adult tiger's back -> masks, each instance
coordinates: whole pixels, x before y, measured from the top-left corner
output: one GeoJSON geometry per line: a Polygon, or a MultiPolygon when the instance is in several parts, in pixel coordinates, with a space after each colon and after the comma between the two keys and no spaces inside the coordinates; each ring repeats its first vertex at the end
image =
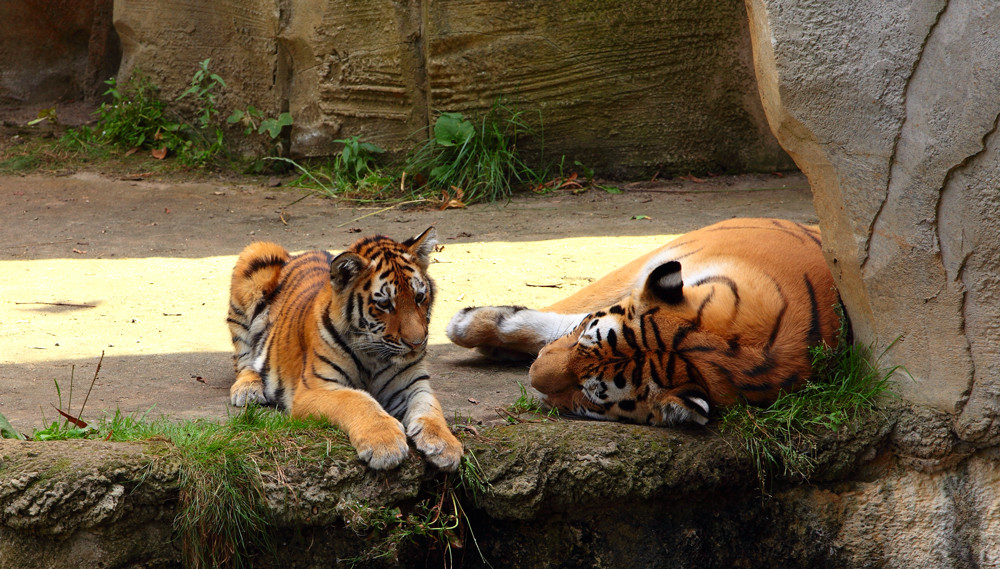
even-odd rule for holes
{"type": "Polygon", "coordinates": [[[455,316],[448,327],[449,338],[460,345],[503,353],[518,352],[538,355],[530,370],[531,385],[543,393],[547,402],[569,412],[600,419],[622,419],[653,424],[706,423],[712,406],[731,404],[739,398],[766,405],[782,391],[797,390],[811,375],[810,346],[822,343],[836,345],[840,325],[837,292],[821,251],[819,229],[783,220],[769,219],[732,219],[691,232],[635,260],[542,311],[511,307],[468,308],[455,316]]]}
{"type": "Polygon", "coordinates": [[[456,470],[463,448],[451,433],[440,406],[431,391],[423,362],[434,288],[426,270],[435,241],[433,228],[416,237],[400,243],[380,235],[361,239],[340,255],[315,250],[292,257],[283,247],[272,243],[253,243],[242,252],[234,268],[228,321],[232,336],[237,377],[231,389],[231,404],[241,406],[254,401],[290,411],[294,416],[323,416],[346,431],[361,459],[377,470],[396,467],[408,453],[407,435],[434,465],[447,470],[456,470]]]}

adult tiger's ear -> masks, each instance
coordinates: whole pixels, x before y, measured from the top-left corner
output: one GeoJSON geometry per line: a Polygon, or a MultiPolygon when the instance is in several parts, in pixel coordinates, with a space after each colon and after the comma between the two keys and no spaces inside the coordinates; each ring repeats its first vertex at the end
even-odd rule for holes
{"type": "Polygon", "coordinates": [[[679,304],[684,300],[683,293],[683,283],[681,273],[681,264],[677,261],[670,261],[659,266],[651,272],[646,282],[645,288],[647,292],[653,295],[660,300],[669,304],[679,304]]]}
{"type": "Polygon", "coordinates": [[[349,252],[343,252],[335,257],[331,263],[331,283],[336,291],[340,291],[345,289],[355,282],[367,267],[367,261],[359,255],[349,252]]]}
{"type": "Polygon", "coordinates": [[[430,255],[437,243],[435,227],[431,226],[415,237],[406,240],[402,244],[407,247],[410,253],[415,256],[419,265],[424,269],[428,268],[430,261],[430,255]]]}

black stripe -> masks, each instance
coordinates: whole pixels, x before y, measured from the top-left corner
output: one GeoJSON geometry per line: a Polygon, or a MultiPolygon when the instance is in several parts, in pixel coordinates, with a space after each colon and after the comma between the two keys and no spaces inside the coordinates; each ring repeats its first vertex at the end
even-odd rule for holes
{"type": "Polygon", "coordinates": [[[793,373],[782,381],[780,385],[782,390],[790,392],[801,380],[801,376],[797,373],[793,373]]]}
{"type": "MultiPolygon", "coordinates": [[[[381,401],[380,395],[382,395],[383,391],[399,376],[423,361],[426,354],[426,352],[421,354],[416,359],[405,366],[397,370],[390,379],[383,384],[379,389],[375,397],[381,401]]],[[[378,377],[376,373],[372,375],[373,380],[378,377]]]]}
{"type": "Polygon", "coordinates": [[[231,311],[240,317],[246,317],[246,313],[242,310],[231,300],[229,306],[231,311]]]}
{"type": "Polygon", "coordinates": [[[235,324],[240,327],[247,331],[249,331],[249,326],[243,322],[239,320],[237,320],[233,318],[227,318],[226,321],[230,323],[235,324]]]}
{"type": "Polygon", "coordinates": [[[607,335],[606,341],[611,348],[613,353],[617,353],[617,335],[614,329],[609,329],[607,335]]]}
{"type": "Polygon", "coordinates": [[[415,383],[420,381],[429,379],[429,375],[423,374],[415,377],[402,389],[395,392],[389,400],[387,405],[385,407],[388,412],[395,416],[399,410],[398,408],[401,403],[408,403],[410,399],[415,393],[424,391],[415,391],[412,393],[408,393],[415,383]],[[402,395],[407,395],[404,399],[397,401],[397,399],[402,395]]]}
{"type": "Polygon", "coordinates": [[[623,336],[628,346],[634,350],[639,350],[639,345],[634,332],[628,325],[623,325],[622,330],[623,336]]]}
{"type": "Polygon", "coordinates": [[[764,361],[756,366],[746,371],[745,375],[749,377],[757,377],[771,371],[776,367],[777,363],[769,353],[764,355],[764,361]]]}
{"type": "Polygon", "coordinates": [[[339,374],[349,383],[353,385],[360,385],[355,381],[353,380],[352,376],[337,364],[322,354],[314,350],[314,354],[318,359],[326,364],[339,374]]]}
{"type": "Polygon", "coordinates": [[[821,237],[817,236],[812,228],[808,227],[801,223],[795,223],[802,231],[808,237],[818,246],[821,246],[821,237]]]}
{"type": "Polygon", "coordinates": [[[362,374],[368,374],[367,368],[363,365],[361,361],[351,348],[348,346],[334,326],[330,319],[328,311],[323,311],[322,322],[323,327],[330,335],[333,339],[337,348],[346,353],[350,356],[357,370],[362,374]]]}
{"type": "Polygon", "coordinates": [[[285,265],[286,260],[271,254],[267,254],[253,259],[244,270],[242,274],[244,279],[248,279],[255,273],[266,268],[285,265]]]}
{"type": "Polygon", "coordinates": [[[737,283],[729,277],[716,275],[704,278],[693,284],[692,286],[698,286],[710,283],[719,283],[729,287],[734,297],[734,309],[738,309],[740,302],[740,295],[739,295],[737,283]]]}

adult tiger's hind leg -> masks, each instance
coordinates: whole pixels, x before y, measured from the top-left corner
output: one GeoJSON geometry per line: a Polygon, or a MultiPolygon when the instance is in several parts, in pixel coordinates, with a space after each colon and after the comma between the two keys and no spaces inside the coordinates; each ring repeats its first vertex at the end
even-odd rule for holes
{"type": "Polygon", "coordinates": [[[466,348],[476,348],[485,355],[498,359],[522,359],[537,355],[543,346],[575,329],[584,318],[585,314],[562,314],[533,310],[518,306],[488,306],[465,308],[456,314],[447,326],[447,336],[455,343],[466,348]]]}
{"type": "Polygon", "coordinates": [[[247,246],[239,256],[232,275],[230,303],[227,319],[234,348],[233,359],[237,377],[230,390],[232,406],[243,406],[250,402],[267,403],[259,367],[268,329],[269,298],[278,286],[281,270],[290,256],[284,248],[274,243],[259,242],[247,246]]]}

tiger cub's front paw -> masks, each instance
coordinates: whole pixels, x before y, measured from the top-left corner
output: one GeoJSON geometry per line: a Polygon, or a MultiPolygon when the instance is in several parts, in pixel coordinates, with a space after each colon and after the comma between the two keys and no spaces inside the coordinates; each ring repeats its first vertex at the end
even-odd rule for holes
{"type": "Polygon", "coordinates": [[[412,422],[408,430],[408,434],[416,446],[434,466],[443,471],[452,472],[457,470],[464,451],[462,444],[452,433],[443,418],[421,417],[412,422]]]}
{"type": "Polygon", "coordinates": [[[237,407],[243,407],[249,404],[255,403],[263,405],[267,404],[267,399],[264,390],[263,382],[259,374],[249,369],[243,369],[238,375],[230,390],[231,404],[237,407]]]}
{"type": "Polygon", "coordinates": [[[385,470],[395,468],[404,461],[409,452],[408,442],[401,423],[393,417],[388,415],[365,421],[363,425],[355,426],[350,433],[350,438],[359,458],[374,470],[385,470]]]}

